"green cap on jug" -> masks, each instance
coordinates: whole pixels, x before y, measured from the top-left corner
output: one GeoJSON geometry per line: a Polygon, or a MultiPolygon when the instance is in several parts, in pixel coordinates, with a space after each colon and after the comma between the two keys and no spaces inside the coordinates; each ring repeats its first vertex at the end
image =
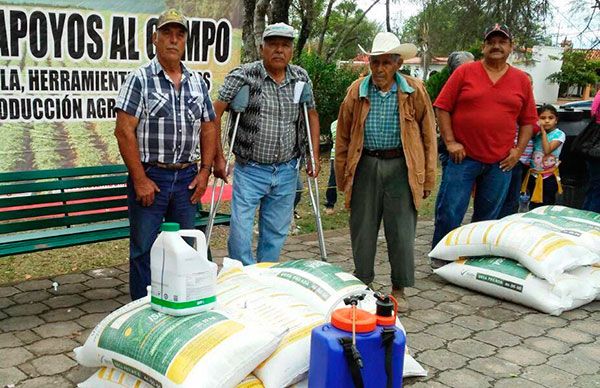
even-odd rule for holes
{"type": "Polygon", "coordinates": [[[160,227],[161,232],[176,232],[180,230],[180,226],[179,223],[171,222],[166,222],[161,224],[161,229],[160,227]]]}

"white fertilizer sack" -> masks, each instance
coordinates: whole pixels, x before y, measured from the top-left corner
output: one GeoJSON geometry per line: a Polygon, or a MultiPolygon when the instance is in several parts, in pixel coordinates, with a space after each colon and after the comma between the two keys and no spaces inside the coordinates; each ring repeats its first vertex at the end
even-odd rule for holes
{"type": "Polygon", "coordinates": [[[507,220],[478,222],[465,225],[455,229],[446,235],[429,254],[430,257],[446,260],[455,260],[462,257],[485,256],[489,255],[510,258],[517,261],[537,276],[545,279],[554,284],[561,273],[585,265],[590,265],[600,262],[600,256],[586,248],[578,245],[571,240],[558,233],[524,222],[507,220]]]}
{"type": "Polygon", "coordinates": [[[366,290],[367,286],[351,274],[344,271],[339,267],[322,261],[312,260],[294,260],[280,263],[262,263],[244,267],[244,271],[264,283],[293,295],[323,314],[327,314],[332,306],[336,305],[348,295],[366,290]]]}
{"type": "MultiPolygon", "coordinates": [[[[82,383],[78,384],[78,388],[156,388],[151,385],[134,376],[115,368],[103,367],[82,383]]],[[[264,388],[264,386],[260,380],[255,376],[250,374],[234,388],[264,388]]]]}
{"type": "Polygon", "coordinates": [[[516,214],[503,218],[502,221],[518,221],[538,226],[544,229],[553,231],[572,241],[578,245],[581,245],[600,255],[600,225],[578,221],[574,218],[534,212],[516,214]]]}
{"type": "Polygon", "coordinates": [[[153,388],[153,386],[136,377],[116,368],[107,367],[103,367],[82,383],[78,384],[78,388],[153,388]]]}
{"type": "Polygon", "coordinates": [[[577,268],[569,272],[571,274],[581,278],[589,279],[592,285],[596,290],[596,300],[600,300],[600,265],[595,265],[591,266],[585,266],[577,268]]]}
{"type": "Polygon", "coordinates": [[[473,258],[461,259],[435,270],[435,273],[451,283],[489,295],[527,306],[552,315],[559,315],[564,311],[570,310],[590,302],[597,296],[600,286],[591,271],[584,270],[592,267],[582,267],[576,270],[581,272],[564,273],[558,276],[555,284],[551,284],[547,281],[534,275],[519,263],[510,259],[494,257],[473,258]]]}
{"type": "MultiPolygon", "coordinates": [[[[83,382],[78,384],[78,388],[155,388],[155,387],[134,376],[115,368],[103,367],[83,382]]],[[[264,388],[262,381],[252,374],[243,379],[235,388],[264,388]]],[[[308,388],[308,379],[303,380],[290,386],[290,388],[308,388]]]]}
{"type": "Polygon", "coordinates": [[[305,378],[308,374],[311,332],[313,328],[324,323],[324,315],[291,295],[252,278],[244,272],[240,262],[225,258],[223,268],[217,278],[217,296],[219,307],[235,315],[243,322],[254,322],[258,325],[272,326],[285,333],[277,349],[254,370],[253,374],[260,379],[266,388],[278,388],[288,386],[305,378]]]}
{"type": "Polygon", "coordinates": [[[152,310],[147,297],[128,304],[113,312],[100,322],[92,332],[83,346],[74,350],[77,361],[83,366],[92,367],[107,366],[116,367],[155,386],[172,387],[230,387],[234,387],[240,382],[275,350],[280,340],[281,336],[266,326],[258,327],[232,319],[228,313],[216,310],[180,317],[171,316],[152,310]]]}
{"type": "MultiPolygon", "coordinates": [[[[366,292],[367,286],[351,274],[344,271],[339,267],[325,262],[313,260],[295,260],[281,263],[263,263],[244,267],[244,271],[259,281],[296,297],[323,314],[328,316],[335,308],[344,307],[343,299],[351,294],[366,293],[367,297],[359,307],[371,312],[375,312],[375,299],[366,292]]],[[[403,377],[416,376],[426,376],[427,372],[409,353],[407,345],[404,359],[403,372],[403,377]]],[[[397,326],[406,334],[403,326],[397,321],[397,326]]]]}
{"type": "Polygon", "coordinates": [[[261,380],[256,377],[255,375],[251,374],[250,374],[239,384],[235,387],[238,388],[264,388],[264,386],[261,381],[261,380]]]}
{"type": "Polygon", "coordinates": [[[600,227],[600,213],[595,213],[595,212],[576,209],[563,206],[555,205],[550,205],[537,208],[529,212],[532,213],[547,215],[550,215],[567,218],[577,222],[585,223],[596,226],[596,227],[600,227]]]}

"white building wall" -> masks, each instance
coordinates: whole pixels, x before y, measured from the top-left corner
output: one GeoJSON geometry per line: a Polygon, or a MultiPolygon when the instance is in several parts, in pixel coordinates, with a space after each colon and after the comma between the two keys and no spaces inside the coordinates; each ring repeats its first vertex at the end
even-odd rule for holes
{"type": "Polygon", "coordinates": [[[518,68],[529,73],[532,77],[534,94],[536,103],[554,103],[558,100],[559,84],[550,82],[546,78],[551,74],[560,71],[562,64],[563,47],[539,46],[534,46],[532,53],[533,62],[528,65],[521,62],[516,62],[512,64],[518,68]]]}

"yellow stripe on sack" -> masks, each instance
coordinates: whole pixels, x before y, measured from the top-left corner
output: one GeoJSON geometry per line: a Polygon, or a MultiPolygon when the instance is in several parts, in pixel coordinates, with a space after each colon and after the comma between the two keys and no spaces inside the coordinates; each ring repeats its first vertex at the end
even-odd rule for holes
{"type": "Polygon", "coordinates": [[[255,264],[256,267],[261,268],[269,268],[279,263],[273,262],[263,262],[255,264]]]}
{"type": "Polygon", "coordinates": [[[500,233],[499,233],[494,245],[497,247],[500,241],[502,236],[507,229],[509,227],[515,223],[513,222],[507,222],[507,224],[502,228],[500,233]]]}
{"type": "Polygon", "coordinates": [[[236,388],[264,388],[264,386],[260,380],[255,377],[247,381],[244,381],[237,385],[236,388]]]}
{"type": "Polygon", "coordinates": [[[448,246],[452,245],[451,243],[453,235],[455,234],[456,230],[455,228],[454,230],[450,231],[446,237],[445,241],[445,245],[448,246]]]}
{"type": "Polygon", "coordinates": [[[531,249],[528,253],[529,256],[533,256],[533,252],[537,249],[537,247],[545,243],[546,241],[547,240],[553,237],[555,235],[552,233],[548,233],[540,238],[537,242],[531,249]]]}
{"type": "Polygon", "coordinates": [[[575,244],[568,240],[564,239],[550,244],[543,250],[541,254],[535,257],[536,261],[542,261],[546,258],[545,257],[549,255],[553,252],[557,250],[566,246],[574,246],[575,244]]]}
{"type": "Polygon", "coordinates": [[[459,239],[460,235],[464,229],[464,227],[459,227],[456,232],[456,234],[454,244],[456,247],[459,243],[459,239]]]}
{"type": "Polygon", "coordinates": [[[471,237],[473,233],[476,228],[476,226],[475,224],[471,224],[471,227],[469,232],[467,236],[466,244],[469,245],[470,245],[471,241],[471,237]]]}
{"type": "Polygon", "coordinates": [[[174,359],[167,371],[166,376],[172,381],[177,384],[182,384],[192,369],[205,355],[211,351],[222,342],[233,335],[243,330],[244,326],[239,323],[227,320],[218,323],[206,330],[184,346],[174,359]]]}
{"type": "Polygon", "coordinates": [[[232,277],[240,275],[242,272],[242,270],[237,268],[234,268],[229,270],[224,274],[220,274],[217,280],[217,283],[222,283],[223,281],[228,279],[232,277]]]}
{"type": "Polygon", "coordinates": [[[112,381],[114,372],[115,372],[115,369],[111,368],[107,378],[107,380],[112,381]]]}
{"type": "Polygon", "coordinates": [[[289,345],[297,341],[310,335],[313,328],[324,323],[324,319],[320,319],[308,325],[288,334],[283,338],[275,351],[254,370],[260,370],[273,358],[282,350],[286,348],[289,345]]]}
{"type": "Polygon", "coordinates": [[[134,383],[134,388],[139,388],[141,386],[141,382],[140,380],[136,380],[135,385],[134,383]]]}
{"type": "Polygon", "coordinates": [[[118,380],[118,384],[121,384],[122,385],[126,375],[124,374],[126,373],[121,373],[121,374],[118,380]]]}
{"type": "Polygon", "coordinates": [[[107,369],[106,367],[102,367],[98,372],[98,378],[103,379],[104,377],[104,375],[107,369]]]}
{"type": "Polygon", "coordinates": [[[487,244],[487,239],[489,234],[491,230],[495,225],[492,222],[486,229],[484,233],[482,242],[483,244],[487,244]]]}

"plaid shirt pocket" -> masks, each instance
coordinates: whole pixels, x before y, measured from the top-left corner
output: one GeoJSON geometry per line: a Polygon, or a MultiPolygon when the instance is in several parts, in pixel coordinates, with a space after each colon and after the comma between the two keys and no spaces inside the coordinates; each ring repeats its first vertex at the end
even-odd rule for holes
{"type": "Polygon", "coordinates": [[[170,103],[170,97],[168,93],[164,94],[157,92],[152,92],[148,98],[148,110],[149,116],[163,117],[167,117],[171,115],[172,107],[170,103]]]}

